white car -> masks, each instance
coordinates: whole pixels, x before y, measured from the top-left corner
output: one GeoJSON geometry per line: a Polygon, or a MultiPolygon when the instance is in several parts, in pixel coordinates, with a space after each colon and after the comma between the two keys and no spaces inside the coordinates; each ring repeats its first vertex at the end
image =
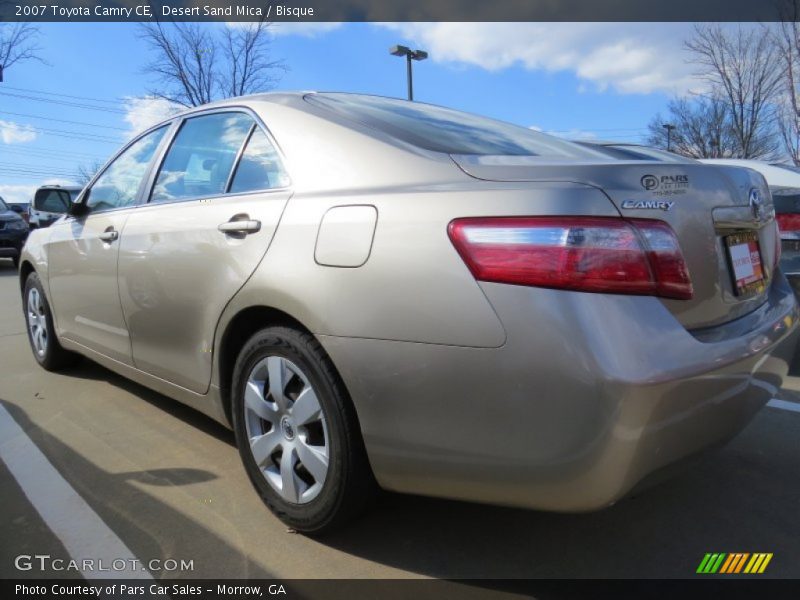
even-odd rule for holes
{"type": "Polygon", "coordinates": [[[781,238],[781,255],[780,266],[800,297],[800,168],[793,166],[746,159],[700,159],[704,163],[725,166],[738,166],[750,168],[762,174],[766,180],[772,196],[781,238]]]}
{"type": "Polygon", "coordinates": [[[43,228],[48,226],[60,217],[76,198],[83,188],[77,186],[44,185],[37,190],[30,208],[29,219],[30,228],[43,228]]]}
{"type": "Polygon", "coordinates": [[[766,180],[770,188],[800,188],[800,170],[793,166],[748,159],[699,159],[702,163],[732,166],[740,166],[750,168],[762,174],[766,180]]]}

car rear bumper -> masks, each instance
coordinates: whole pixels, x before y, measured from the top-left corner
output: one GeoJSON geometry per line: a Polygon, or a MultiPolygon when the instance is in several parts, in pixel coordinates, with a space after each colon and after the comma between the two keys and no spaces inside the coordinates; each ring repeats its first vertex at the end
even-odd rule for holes
{"type": "Polygon", "coordinates": [[[767,303],[736,322],[697,333],[687,332],[656,298],[575,293],[491,284],[482,285],[507,330],[507,341],[501,348],[487,349],[321,336],[322,342],[339,368],[355,402],[373,470],[380,484],[391,490],[483,502],[562,511],[582,511],[605,507],[623,496],[649,474],[731,438],[778,392],[797,343],[797,305],[783,276],[774,280],[767,303]]]}

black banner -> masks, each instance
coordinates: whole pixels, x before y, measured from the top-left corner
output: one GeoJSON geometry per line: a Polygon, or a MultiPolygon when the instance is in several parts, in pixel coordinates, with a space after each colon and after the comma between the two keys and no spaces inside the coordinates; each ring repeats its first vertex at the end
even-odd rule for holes
{"type": "Polygon", "coordinates": [[[197,21],[252,21],[261,19],[278,22],[307,21],[357,21],[430,22],[453,21],[492,22],[529,21],[548,22],[697,22],[701,21],[760,22],[796,20],[800,4],[797,0],[669,0],[653,1],[629,0],[302,0],[162,0],[0,0],[0,21],[62,22],[77,21],[140,22],[158,20],[197,21]]]}
{"type": "Polygon", "coordinates": [[[109,579],[71,580],[4,580],[0,589],[4,600],[126,599],[159,600],[240,600],[263,598],[294,600],[398,600],[403,599],[426,600],[467,600],[533,598],[540,600],[561,599],[632,598],[653,600],[665,598],[696,597],[735,599],[744,598],[796,599],[800,590],[800,582],[792,580],[775,580],[756,578],[698,578],[678,580],[470,580],[237,580],[131,580],[109,579]]]}

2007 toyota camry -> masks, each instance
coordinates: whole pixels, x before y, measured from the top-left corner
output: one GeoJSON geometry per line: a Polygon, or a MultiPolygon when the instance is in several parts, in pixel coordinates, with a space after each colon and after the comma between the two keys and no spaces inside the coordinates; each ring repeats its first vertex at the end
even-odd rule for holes
{"type": "Polygon", "coordinates": [[[609,506],[656,471],[734,436],[779,389],[796,341],[797,305],[778,264],[779,243],[769,191],[761,176],[749,170],[688,163],[627,162],[524,128],[432,105],[361,95],[280,93],[239,98],[189,111],[141,134],[108,162],[54,226],[32,232],[21,258],[20,277],[30,342],[37,362],[53,371],[82,355],[232,426],[246,470],[260,496],[281,519],[301,532],[323,532],[357,514],[379,486],[389,490],[548,510],[581,511],[609,506]]]}

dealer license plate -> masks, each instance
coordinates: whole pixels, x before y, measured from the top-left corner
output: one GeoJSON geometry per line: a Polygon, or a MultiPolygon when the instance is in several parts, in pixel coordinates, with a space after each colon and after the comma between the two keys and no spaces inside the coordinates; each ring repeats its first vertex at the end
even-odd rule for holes
{"type": "Polygon", "coordinates": [[[727,250],[736,296],[756,294],[762,292],[765,288],[765,274],[763,268],[757,232],[741,232],[724,237],[727,250]]]}

